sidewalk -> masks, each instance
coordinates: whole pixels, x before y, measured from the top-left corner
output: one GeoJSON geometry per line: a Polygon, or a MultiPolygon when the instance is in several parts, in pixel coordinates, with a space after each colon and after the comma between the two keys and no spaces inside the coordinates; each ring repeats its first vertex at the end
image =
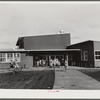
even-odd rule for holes
{"type": "Polygon", "coordinates": [[[90,77],[85,74],[82,73],[77,70],[79,68],[75,67],[77,68],[73,67],[69,67],[65,72],[64,68],[60,69],[62,68],[58,69],[56,69],[55,72],[55,81],[53,89],[63,89],[61,90],[66,89],[81,90],[79,89],[84,90],[88,89],[86,90],[90,89],[89,90],[91,89],[96,90],[94,89],[98,90],[96,89],[100,90],[100,82],[99,82],[94,79],[90,77]]]}

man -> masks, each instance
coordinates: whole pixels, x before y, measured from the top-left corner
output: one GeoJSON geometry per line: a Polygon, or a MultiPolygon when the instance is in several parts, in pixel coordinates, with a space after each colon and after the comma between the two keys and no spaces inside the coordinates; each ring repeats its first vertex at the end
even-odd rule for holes
{"type": "Polygon", "coordinates": [[[62,58],[61,66],[65,66],[64,58],[63,60],[62,58]]]}

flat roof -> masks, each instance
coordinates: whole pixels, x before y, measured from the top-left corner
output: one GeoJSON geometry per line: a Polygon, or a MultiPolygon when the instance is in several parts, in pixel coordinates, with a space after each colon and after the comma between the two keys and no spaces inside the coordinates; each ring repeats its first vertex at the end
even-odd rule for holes
{"type": "Polygon", "coordinates": [[[73,44],[69,45],[68,47],[76,45],[85,43],[89,42],[93,42],[93,40],[86,40],[88,41],[84,41],[73,44]]]}
{"type": "Polygon", "coordinates": [[[26,38],[33,37],[38,37],[47,36],[51,36],[62,35],[71,34],[68,32],[69,33],[65,32],[66,33],[58,33],[60,34],[55,33],[45,34],[34,35],[28,36],[23,36],[18,38],[25,38],[28,37],[26,38]]]}
{"type": "MultiPolygon", "coordinates": [[[[80,51],[80,49],[36,49],[34,50],[28,50],[29,51],[80,51]]],[[[26,50],[26,51],[27,51],[27,50],[26,50]]]]}
{"type": "Polygon", "coordinates": [[[19,49],[21,50],[0,50],[0,53],[21,53],[34,52],[45,51],[43,52],[48,51],[82,51],[79,49],[39,49],[29,50],[25,50],[21,49],[23,50],[19,49]]]}

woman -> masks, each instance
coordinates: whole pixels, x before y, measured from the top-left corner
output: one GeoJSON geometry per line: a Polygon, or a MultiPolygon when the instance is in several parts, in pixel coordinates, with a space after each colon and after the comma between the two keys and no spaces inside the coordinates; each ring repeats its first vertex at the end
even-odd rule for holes
{"type": "Polygon", "coordinates": [[[66,59],[65,61],[65,70],[66,70],[68,65],[68,61],[66,59]]]}

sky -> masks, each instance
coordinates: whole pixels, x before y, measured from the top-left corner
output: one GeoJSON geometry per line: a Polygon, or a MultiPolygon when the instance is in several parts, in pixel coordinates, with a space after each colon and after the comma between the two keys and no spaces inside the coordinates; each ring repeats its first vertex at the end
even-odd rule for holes
{"type": "Polygon", "coordinates": [[[80,2],[67,3],[69,2],[42,2],[38,2],[32,1],[34,2],[0,2],[0,48],[15,48],[16,43],[19,37],[27,36],[40,35],[57,34],[60,30],[64,30],[66,33],[70,33],[71,35],[71,44],[72,44],[88,40],[91,40],[100,41],[100,3],[96,3],[86,2],[84,3],[80,2]]]}

